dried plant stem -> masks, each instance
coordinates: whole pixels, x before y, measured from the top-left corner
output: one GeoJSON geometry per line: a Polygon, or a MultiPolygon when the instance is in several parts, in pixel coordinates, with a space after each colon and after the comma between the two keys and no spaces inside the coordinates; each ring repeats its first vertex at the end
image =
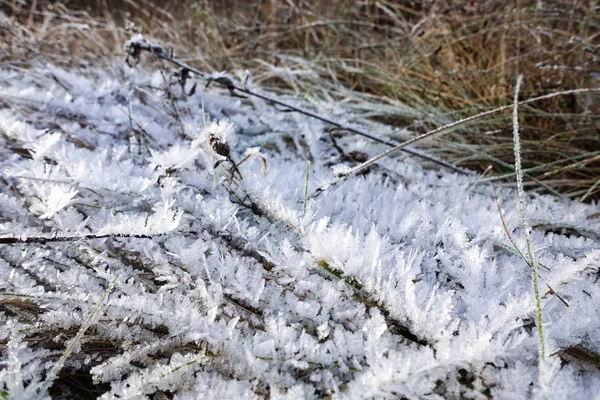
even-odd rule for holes
{"type": "MultiPolygon", "coordinates": [[[[491,115],[497,114],[506,110],[514,107],[514,105],[506,105],[458,120],[449,124],[444,125],[402,143],[350,169],[346,172],[340,175],[337,179],[318,189],[315,196],[332,186],[336,185],[347,177],[352,175],[360,171],[382,159],[414,143],[440,133],[444,133],[467,123],[481,119],[491,115]]],[[[600,88],[582,88],[570,90],[555,92],[521,101],[516,103],[516,107],[560,96],[594,92],[600,92],[600,88]]]]}
{"type": "Polygon", "coordinates": [[[80,328],[76,335],[71,341],[62,356],[49,372],[42,386],[42,392],[46,392],[53,382],[58,376],[67,359],[73,351],[75,347],[91,323],[94,317],[100,309],[103,303],[116,284],[117,278],[115,277],[111,282],[99,300],[92,309],[83,325],[80,328]]]}
{"type": "MultiPolygon", "coordinates": [[[[406,141],[370,159],[346,172],[343,176],[351,175],[388,156],[389,155],[398,151],[409,145],[439,133],[446,132],[452,129],[470,122],[484,118],[504,111],[513,107],[513,105],[506,105],[465,118],[437,128],[414,138],[406,141]]],[[[516,103],[519,106],[524,105],[559,96],[593,92],[600,92],[600,88],[583,88],[551,93],[541,96],[532,98],[516,103]]]]}
{"type": "Polygon", "coordinates": [[[518,98],[523,76],[519,75],[517,81],[515,91],[513,109],[513,140],[515,159],[515,169],[520,212],[527,249],[527,258],[531,268],[532,284],[535,303],[536,315],[536,324],[538,336],[538,350],[539,380],[543,393],[545,399],[547,395],[544,378],[545,347],[544,340],[542,314],[538,283],[538,278],[537,267],[535,262],[531,243],[530,230],[527,220],[525,210],[525,193],[523,187],[523,174],[521,164],[521,157],[519,132],[518,109],[519,103],[518,98]]]}
{"type": "Polygon", "coordinates": [[[580,199],[579,201],[582,202],[584,202],[586,198],[596,190],[600,185],[600,179],[599,179],[592,185],[580,199]]]}
{"type": "MultiPolygon", "coordinates": [[[[541,171],[550,167],[561,164],[567,161],[575,161],[585,159],[584,162],[588,162],[595,159],[600,155],[600,151],[595,151],[559,160],[555,161],[541,165],[522,170],[524,175],[531,172],[541,171]]],[[[503,180],[509,178],[513,178],[516,174],[513,172],[500,175],[496,175],[480,179],[477,183],[492,182],[503,180]]]]}

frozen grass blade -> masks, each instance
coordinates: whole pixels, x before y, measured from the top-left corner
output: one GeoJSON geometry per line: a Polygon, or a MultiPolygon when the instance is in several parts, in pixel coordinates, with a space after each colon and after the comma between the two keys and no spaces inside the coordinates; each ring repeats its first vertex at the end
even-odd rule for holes
{"type": "MultiPolygon", "coordinates": [[[[460,126],[483,118],[492,115],[497,114],[515,106],[511,105],[507,105],[496,108],[468,117],[456,121],[442,126],[406,141],[380,154],[349,170],[344,176],[351,175],[386,157],[416,142],[437,134],[449,131],[460,126]]],[[[584,88],[557,92],[532,98],[515,103],[518,105],[524,105],[552,98],[559,96],[593,92],[600,92],[600,88],[584,88]]]]}
{"type": "Polygon", "coordinates": [[[531,270],[533,291],[534,295],[536,312],[536,324],[538,335],[538,351],[539,379],[544,399],[547,395],[544,379],[544,373],[545,351],[542,315],[538,284],[537,270],[532,249],[529,227],[526,217],[525,210],[525,193],[523,187],[523,173],[521,163],[521,152],[519,132],[518,109],[519,102],[518,98],[523,76],[519,75],[517,81],[515,90],[513,110],[513,138],[515,158],[515,169],[520,212],[527,249],[527,255],[531,270]]]}
{"type": "Polygon", "coordinates": [[[600,179],[599,179],[592,185],[580,199],[579,201],[582,202],[584,202],[587,197],[594,193],[596,189],[600,186],[600,179]]]}
{"type": "Polygon", "coordinates": [[[69,344],[62,356],[49,372],[47,377],[41,387],[42,393],[46,392],[58,376],[66,361],[85,332],[88,328],[97,312],[99,311],[104,301],[115,286],[117,278],[115,277],[110,283],[100,299],[92,309],[83,325],[80,328],[78,332],[69,344]]]}
{"type": "MultiPolygon", "coordinates": [[[[496,186],[494,186],[494,193],[496,204],[501,222],[503,229],[512,245],[515,252],[531,267],[530,262],[527,258],[519,248],[513,238],[508,228],[502,212],[499,200],[496,191],[496,186]]],[[[566,307],[570,307],[569,306],[568,302],[553,289],[550,285],[546,283],[547,288],[548,288],[550,293],[557,297],[566,307]]],[[[539,265],[548,270],[550,269],[538,262],[539,265]]]]}
{"type": "MultiPolygon", "coordinates": [[[[384,158],[398,151],[402,150],[409,145],[437,134],[446,133],[458,127],[474,121],[482,119],[491,115],[497,114],[513,107],[513,105],[507,105],[489,110],[469,117],[463,118],[453,122],[434,129],[423,134],[408,140],[350,169],[344,173],[339,175],[335,180],[321,187],[315,192],[314,196],[318,195],[332,186],[335,186],[348,177],[362,170],[384,158]]],[[[583,88],[578,89],[555,92],[521,101],[516,103],[516,105],[525,105],[560,96],[596,92],[600,92],[600,88],[583,88]]]]}
{"type": "Polygon", "coordinates": [[[310,159],[307,163],[305,179],[305,184],[304,199],[303,212],[303,216],[306,212],[306,210],[308,199],[308,190],[309,184],[308,186],[309,180],[310,168],[311,164],[310,159]]]}

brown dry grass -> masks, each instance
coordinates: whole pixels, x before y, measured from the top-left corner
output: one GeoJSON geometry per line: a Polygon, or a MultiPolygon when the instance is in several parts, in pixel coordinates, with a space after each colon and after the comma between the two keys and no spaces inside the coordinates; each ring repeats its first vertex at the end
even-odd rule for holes
{"type": "MultiPolygon", "coordinates": [[[[129,37],[124,21],[131,20],[145,33],[173,49],[179,58],[205,71],[249,69],[257,82],[282,92],[309,97],[329,96],[336,101],[349,94],[339,88],[348,87],[372,105],[386,105],[385,111],[370,113],[370,118],[395,126],[404,126],[417,133],[510,102],[517,74],[525,74],[522,99],[560,90],[600,86],[600,6],[581,0],[496,1],[370,0],[357,1],[259,0],[142,1],[122,0],[46,2],[36,1],[0,0],[0,9],[5,16],[0,23],[1,62],[20,63],[41,57],[52,62],[79,66],[83,59],[101,66],[122,55],[122,43],[129,37]]],[[[571,197],[587,200],[600,197],[600,99],[597,93],[552,99],[521,109],[522,161],[530,174],[571,197]]],[[[510,113],[459,129],[427,144],[430,150],[447,159],[481,171],[492,164],[492,178],[510,173],[513,159],[510,113]]]]}

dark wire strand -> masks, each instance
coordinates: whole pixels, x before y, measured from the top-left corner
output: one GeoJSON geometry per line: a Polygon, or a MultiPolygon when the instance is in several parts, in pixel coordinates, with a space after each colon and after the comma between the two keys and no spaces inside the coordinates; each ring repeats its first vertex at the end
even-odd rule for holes
{"type": "MultiPolygon", "coordinates": [[[[139,54],[141,50],[150,51],[155,57],[166,61],[192,73],[207,81],[208,84],[215,82],[228,89],[231,94],[235,96],[237,92],[254,97],[259,98],[273,105],[277,105],[317,120],[321,121],[338,128],[358,135],[393,148],[399,144],[382,139],[355,128],[347,126],[318,114],[292,105],[272,97],[238,86],[229,77],[212,78],[206,73],[192,67],[167,55],[163,49],[159,46],[132,42],[128,50],[128,54],[139,60],[139,54]]],[[[473,175],[476,174],[472,171],[461,168],[453,164],[418,150],[410,148],[401,148],[403,152],[419,157],[464,175],[473,175]]]]}

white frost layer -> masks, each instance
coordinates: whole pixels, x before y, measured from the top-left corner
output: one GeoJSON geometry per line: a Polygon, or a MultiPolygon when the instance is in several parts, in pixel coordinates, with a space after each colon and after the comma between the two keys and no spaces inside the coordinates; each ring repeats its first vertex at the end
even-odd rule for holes
{"type": "MultiPolygon", "coordinates": [[[[261,100],[232,98],[216,84],[187,98],[177,83],[170,86],[172,102],[165,96],[163,75],[129,69],[87,72],[38,67],[22,71],[14,68],[0,71],[0,96],[16,106],[0,109],[0,236],[55,235],[161,235],[154,238],[121,238],[40,245],[0,247],[0,301],[22,295],[40,307],[35,313],[13,301],[0,311],[0,340],[7,344],[0,360],[0,391],[13,398],[33,396],[56,357],[26,335],[55,340],[56,333],[79,328],[115,276],[119,282],[83,339],[114,343],[115,350],[93,354],[77,345],[65,368],[90,372],[95,380],[112,384],[104,398],[141,398],[162,389],[183,398],[274,398],[278,399],[333,398],[539,398],[536,335],[529,269],[512,247],[501,222],[491,186],[473,185],[473,179],[442,171],[430,171],[406,156],[386,159],[363,175],[352,177],[305,202],[306,164],[310,160],[308,194],[334,178],[334,173],[350,167],[338,152],[323,124],[294,113],[282,113],[261,100]],[[230,146],[234,162],[250,156],[236,171],[212,152],[207,137],[211,133],[230,146]]],[[[526,213],[532,227],[533,248],[539,267],[548,361],[546,381],[553,398],[589,398],[600,391],[600,373],[590,360],[600,352],[600,287],[597,283],[600,255],[598,207],[536,194],[528,197],[526,213]]],[[[497,192],[506,224],[521,251],[525,250],[515,190],[503,189],[497,192]]],[[[373,157],[384,148],[353,136],[343,136],[335,144],[345,152],[359,151],[373,157]]],[[[371,123],[372,131],[382,136],[385,128],[371,123]]],[[[344,118],[357,122],[361,116],[349,113],[344,118]]],[[[330,106],[342,113],[344,104],[330,106]]]]}

